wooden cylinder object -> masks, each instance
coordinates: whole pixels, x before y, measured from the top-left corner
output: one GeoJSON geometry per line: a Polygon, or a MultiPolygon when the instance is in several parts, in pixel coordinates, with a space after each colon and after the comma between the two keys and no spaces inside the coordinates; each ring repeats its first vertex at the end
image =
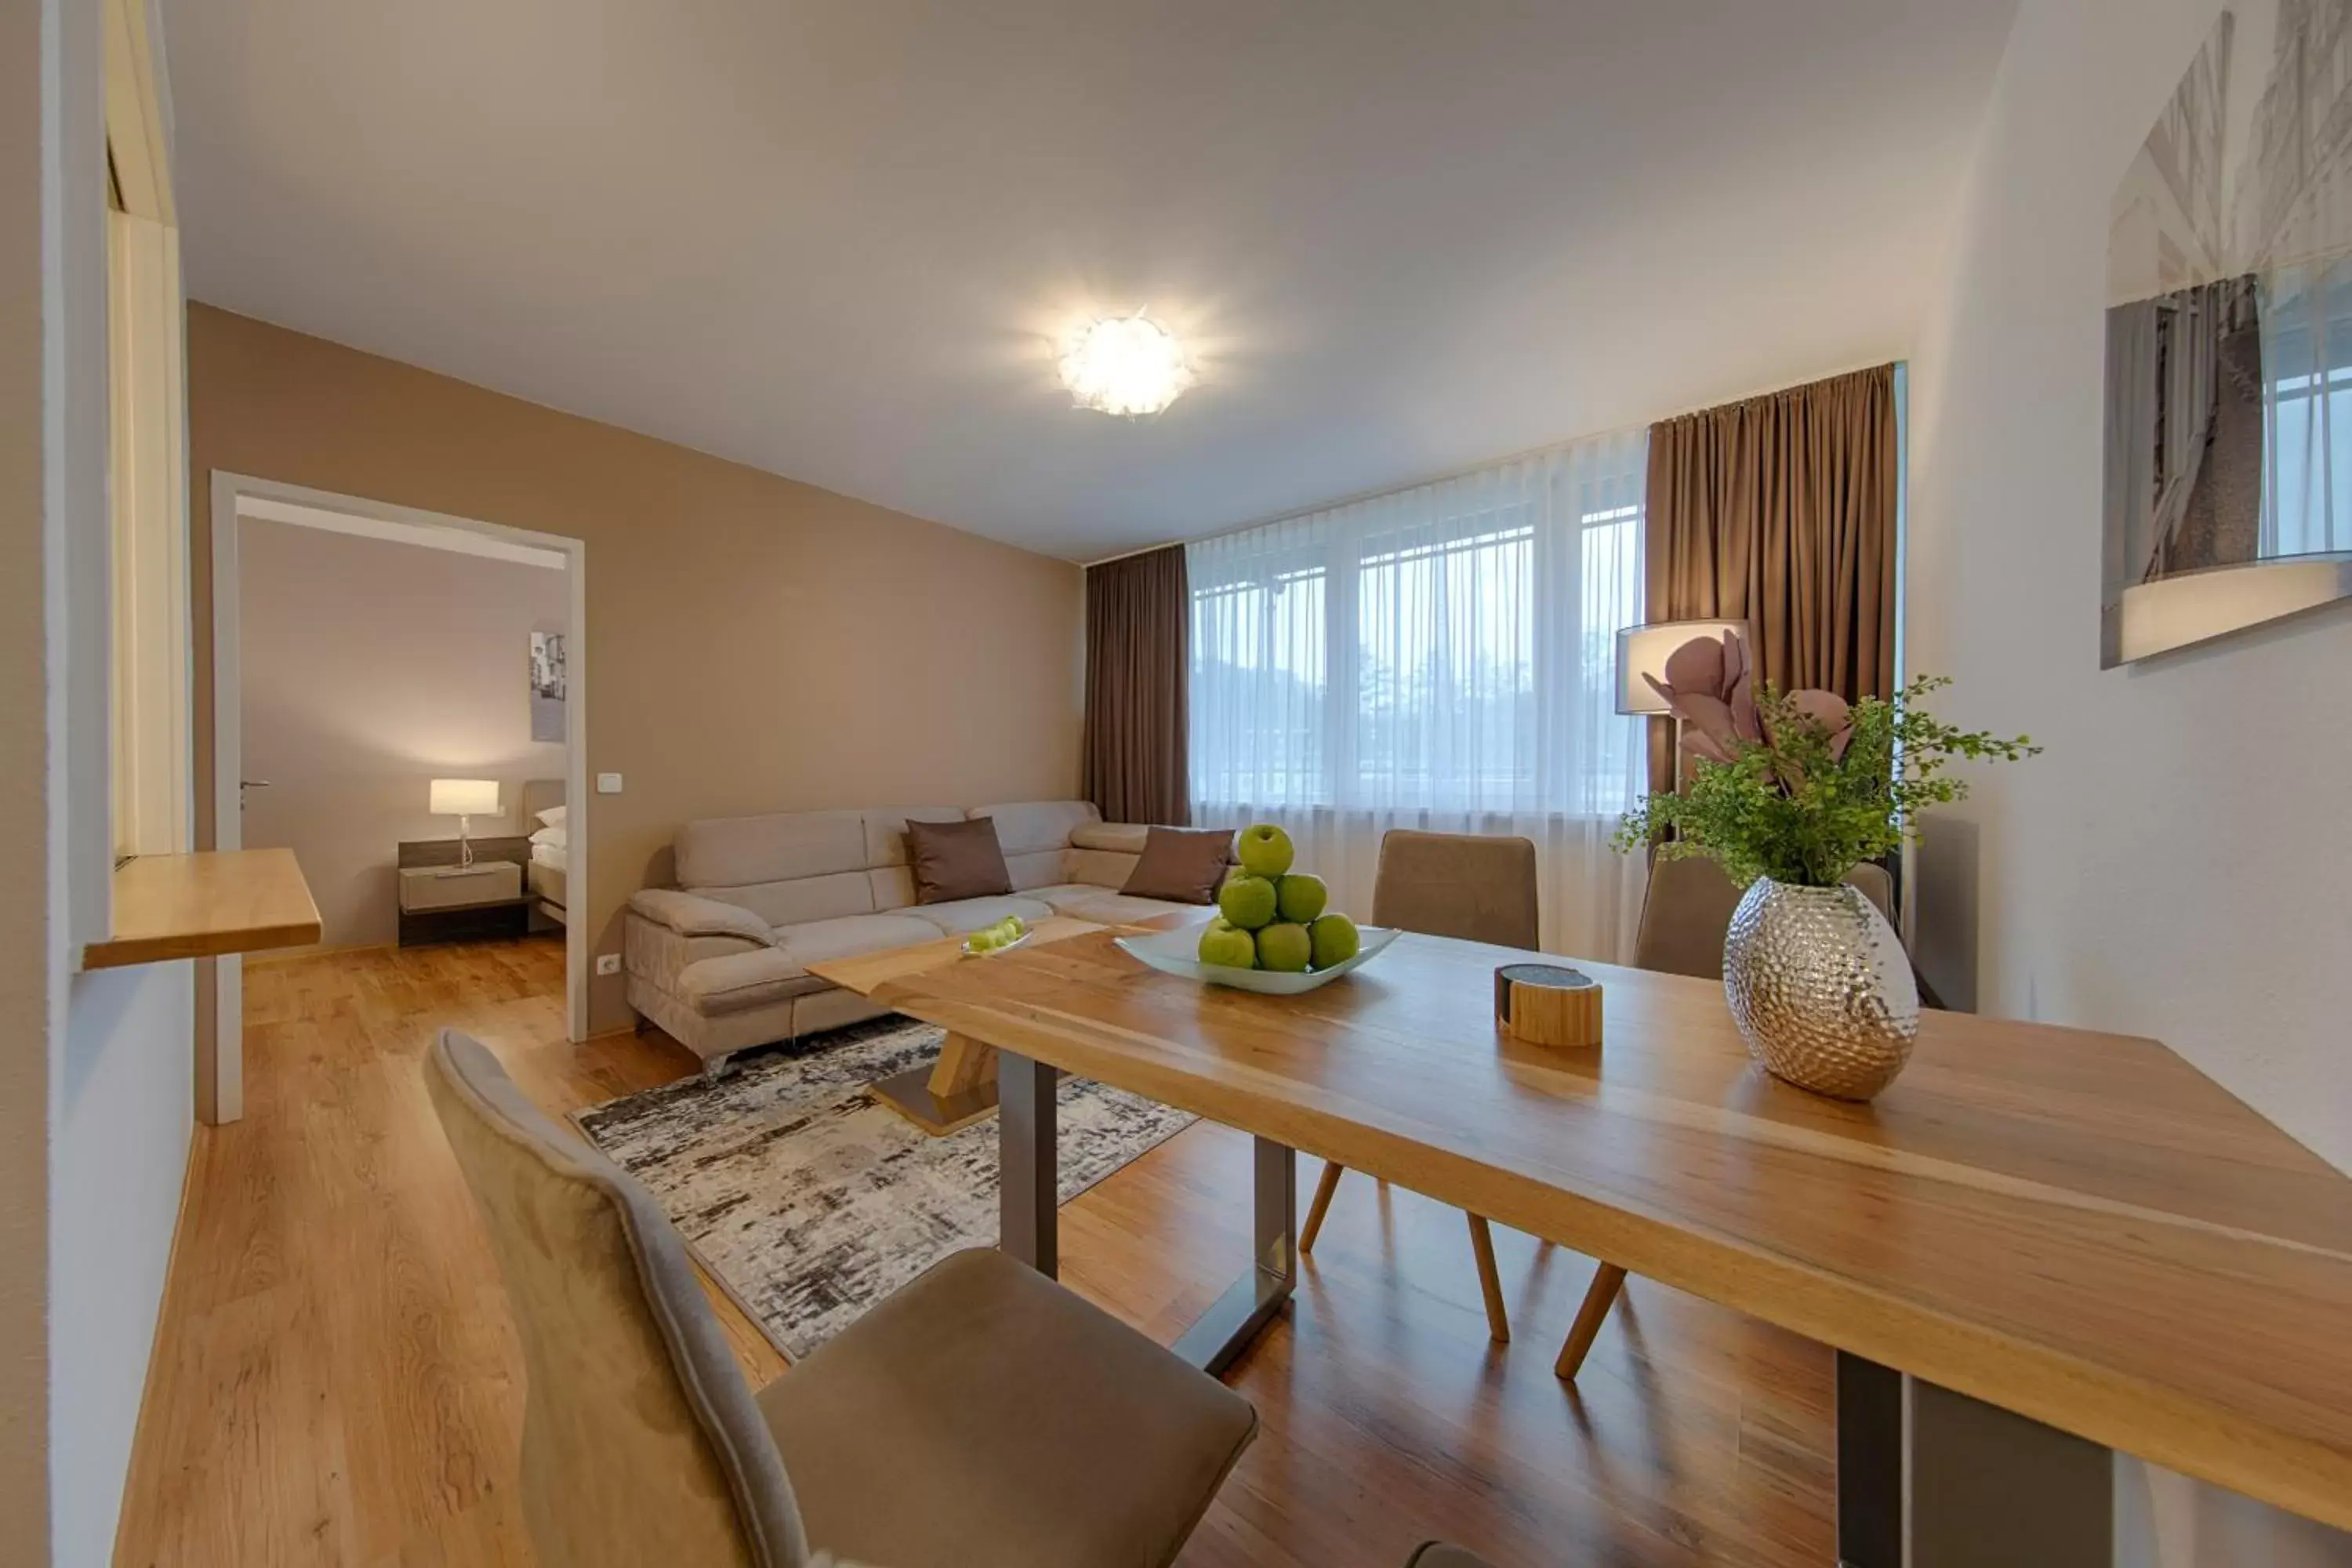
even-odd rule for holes
{"type": "Polygon", "coordinates": [[[1539,1046],[1559,1047],[1591,1047],[1601,1044],[1603,1020],[1602,990],[1598,983],[1578,970],[1558,965],[1526,963],[1503,965],[1495,971],[1497,1026],[1516,1039],[1539,1046]]]}

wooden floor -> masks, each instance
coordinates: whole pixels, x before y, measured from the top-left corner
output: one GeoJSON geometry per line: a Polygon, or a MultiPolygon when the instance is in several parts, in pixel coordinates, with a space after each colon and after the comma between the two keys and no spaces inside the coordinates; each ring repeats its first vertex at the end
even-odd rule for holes
{"type": "MultiPolygon", "coordinates": [[[[173,1568],[530,1563],[514,1493],[522,1375],[495,1267],[424,1091],[418,1058],[434,1027],[456,1024],[490,1043],[531,1097],[552,1111],[591,1103],[690,1072],[693,1059],[661,1036],[563,1042],[561,945],[538,942],[308,957],[249,968],[246,1120],[224,1130],[198,1128],[184,1220],[126,1500],[118,1562],[173,1568]]],[[[1572,1392],[1549,1370],[1593,1265],[1500,1229],[1496,1237],[1516,1339],[1490,1346],[1462,1218],[1436,1205],[1349,1176],[1288,1312],[1230,1376],[1262,1413],[1262,1431],[1181,1560],[1186,1567],[1397,1565],[1421,1539],[1444,1535],[1512,1565],[1824,1564],[1831,1561],[1831,1361],[1822,1348],[1636,1279],[1572,1392]]],[[[1247,1141],[1203,1124],[1103,1183],[1064,1211],[1065,1280],[1166,1342],[1236,1273],[1247,1248],[1247,1141]]],[[[760,1382],[782,1371],[773,1351],[721,1301],[746,1375],[760,1382]]],[[[1302,1160],[1302,1198],[1318,1167],[1302,1160]]]]}

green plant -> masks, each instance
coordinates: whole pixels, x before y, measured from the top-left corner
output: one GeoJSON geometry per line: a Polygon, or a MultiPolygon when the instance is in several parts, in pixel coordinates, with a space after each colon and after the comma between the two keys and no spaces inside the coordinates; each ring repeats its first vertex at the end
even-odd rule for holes
{"type": "Polygon", "coordinates": [[[1942,771],[1953,759],[2015,761],[2041,751],[2025,736],[2007,739],[1945,725],[1920,707],[1921,698],[1951,684],[1947,677],[1913,679],[1893,700],[1870,698],[1849,705],[1832,694],[1811,690],[1782,694],[1767,683],[1759,699],[1750,697],[1743,651],[1728,637],[1721,647],[1705,640],[1687,646],[1667,663],[1668,681],[1654,683],[1685,722],[1683,747],[1696,761],[1686,792],[1654,794],[1622,819],[1613,843],[1626,852],[1653,846],[1664,859],[1703,856],[1717,860],[1735,885],[1745,887],[1760,876],[1793,885],[1830,887],[1857,864],[1884,858],[1915,832],[1923,809],[1963,798],[1968,785],[1942,771]]]}

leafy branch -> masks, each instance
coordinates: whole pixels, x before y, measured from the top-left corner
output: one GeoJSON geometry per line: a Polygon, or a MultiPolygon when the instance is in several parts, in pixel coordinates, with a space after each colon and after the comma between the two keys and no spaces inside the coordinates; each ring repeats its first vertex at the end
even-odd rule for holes
{"type": "Polygon", "coordinates": [[[1745,887],[1759,876],[1803,886],[1832,886],[1855,865],[1887,856],[1916,833],[1922,811],[1964,798],[1968,784],[1944,771],[1954,761],[2016,761],[2041,752],[2027,735],[2006,739],[1983,731],[1962,731],[1937,720],[1919,705],[1924,696],[1950,685],[1948,678],[1924,676],[1907,684],[1893,700],[1873,698],[1832,709],[1815,693],[1782,694],[1768,683],[1754,705],[1755,722],[1732,730],[1713,724],[1691,744],[1694,772],[1685,793],[1656,793],[1623,817],[1612,842],[1626,853],[1654,845],[1663,859],[1704,856],[1717,860],[1735,885],[1745,887]]]}

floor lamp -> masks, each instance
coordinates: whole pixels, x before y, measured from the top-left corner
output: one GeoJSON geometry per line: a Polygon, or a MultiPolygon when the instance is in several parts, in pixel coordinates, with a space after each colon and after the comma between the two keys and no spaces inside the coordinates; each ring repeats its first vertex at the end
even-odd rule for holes
{"type": "MultiPolygon", "coordinates": [[[[1697,639],[1720,640],[1727,633],[1735,637],[1754,654],[1749,625],[1742,619],[1704,618],[1643,624],[1622,628],[1617,637],[1617,713],[1672,719],[1671,707],[1644,677],[1664,679],[1667,659],[1685,644],[1697,639]]],[[[1679,791],[1683,774],[1678,719],[1673,730],[1671,785],[1679,791]]]]}

